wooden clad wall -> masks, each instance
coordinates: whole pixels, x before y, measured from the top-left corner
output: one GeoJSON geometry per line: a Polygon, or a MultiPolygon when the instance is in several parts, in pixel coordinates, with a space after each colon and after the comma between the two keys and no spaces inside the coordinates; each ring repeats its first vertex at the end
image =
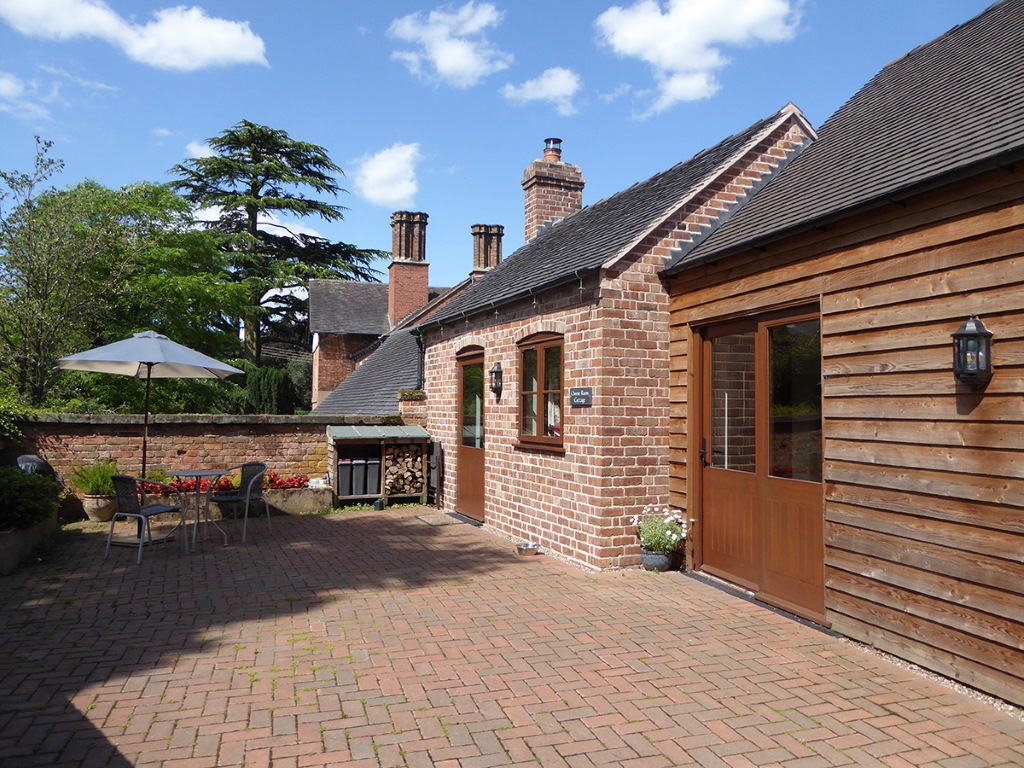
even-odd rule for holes
{"type": "Polygon", "coordinates": [[[751,251],[684,272],[671,280],[672,310],[672,502],[700,521],[698,477],[688,472],[690,456],[696,457],[699,408],[693,388],[694,329],[714,321],[817,300],[822,308],[826,612],[834,629],[1011,701],[1024,705],[1024,170],[1000,170],[789,239],[760,252],[751,251]],[[952,378],[950,336],[972,312],[994,333],[994,376],[984,393],[975,394],[952,378]]]}

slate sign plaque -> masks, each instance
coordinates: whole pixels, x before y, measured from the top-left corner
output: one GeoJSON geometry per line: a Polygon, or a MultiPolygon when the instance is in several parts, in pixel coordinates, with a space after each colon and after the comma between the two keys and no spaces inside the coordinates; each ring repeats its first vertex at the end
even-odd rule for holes
{"type": "Polygon", "coordinates": [[[571,387],[569,390],[569,401],[570,407],[592,407],[592,402],[593,391],[592,387],[571,387]]]}

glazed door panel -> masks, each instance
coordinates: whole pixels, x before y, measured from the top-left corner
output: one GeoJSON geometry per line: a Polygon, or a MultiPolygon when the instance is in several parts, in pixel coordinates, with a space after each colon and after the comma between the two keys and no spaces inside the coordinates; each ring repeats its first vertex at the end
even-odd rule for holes
{"type": "Polygon", "coordinates": [[[704,569],[752,589],[757,589],[759,576],[758,568],[759,532],[756,525],[755,362],[756,329],[736,326],[721,329],[708,337],[705,347],[707,384],[710,395],[706,404],[705,417],[706,433],[702,441],[705,464],[703,481],[705,509],[715,512],[704,516],[703,537],[704,569]]]}
{"type": "Polygon", "coordinates": [[[484,362],[482,356],[459,360],[460,392],[459,407],[460,441],[458,449],[456,509],[461,514],[482,522],[484,518],[485,455],[484,444],[485,439],[484,416],[484,362]]]}
{"type": "Polygon", "coordinates": [[[767,470],[760,484],[763,515],[762,529],[764,537],[762,591],[764,600],[820,622],[824,621],[824,552],[822,468],[822,443],[820,319],[816,317],[772,319],[764,324],[762,336],[766,352],[766,405],[761,431],[764,436],[767,470]]]}

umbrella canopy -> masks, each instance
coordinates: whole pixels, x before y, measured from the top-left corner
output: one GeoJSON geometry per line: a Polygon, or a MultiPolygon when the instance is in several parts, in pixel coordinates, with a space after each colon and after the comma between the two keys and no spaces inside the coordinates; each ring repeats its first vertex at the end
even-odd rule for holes
{"type": "Polygon", "coordinates": [[[59,359],[57,365],[60,369],[107,373],[130,376],[142,379],[151,378],[223,378],[243,371],[171,340],[167,337],[152,331],[134,333],[133,337],[59,359]]]}
{"type": "Polygon", "coordinates": [[[124,375],[146,380],[142,466],[142,477],[145,477],[148,430],[150,384],[151,378],[225,378],[230,375],[245,372],[171,340],[167,337],[152,331],[134,333],[133,337],[59,359],[56,366],[61,369],[124,375]]]}

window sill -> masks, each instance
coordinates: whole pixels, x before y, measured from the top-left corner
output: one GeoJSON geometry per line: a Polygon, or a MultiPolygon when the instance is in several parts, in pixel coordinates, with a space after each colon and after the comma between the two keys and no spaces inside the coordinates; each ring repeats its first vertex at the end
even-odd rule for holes
{"type": "Polygon", "coordinates": [[[519,450],[531,451],[559,455],[564,455],[566,452],[563,445],[556,445],[522,442],[515,442],[512,447],[519,450]]]}

